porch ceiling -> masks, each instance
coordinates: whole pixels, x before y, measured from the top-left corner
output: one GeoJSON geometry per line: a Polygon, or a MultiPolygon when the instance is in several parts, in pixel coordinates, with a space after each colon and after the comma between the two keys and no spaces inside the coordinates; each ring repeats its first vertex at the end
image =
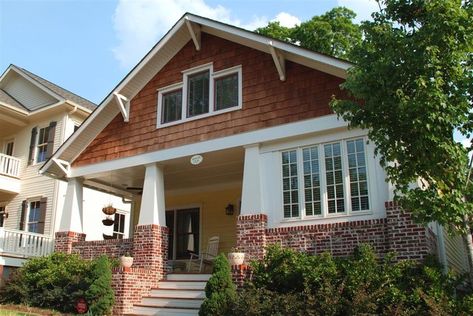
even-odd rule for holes
{"type": "MultiPolygon", "coordinates": [[[[198,165],[191,165],[190,160],[191,156],[188,156],[163,162],[165,188],[166,191],[189,189],[202,186],[215,185],[224,183],[241,182],[243,175],[244,153],[244,148],[234,148],[225,150],[206,153],[202,153],[203,161],[198,165]]],[[[85,178],[87,184],[91,186],[98,184],[134,194],[138,193],[143,186],[145,170],[145,166],[141,165],[124,169],[90,175],[85,178]]]]}

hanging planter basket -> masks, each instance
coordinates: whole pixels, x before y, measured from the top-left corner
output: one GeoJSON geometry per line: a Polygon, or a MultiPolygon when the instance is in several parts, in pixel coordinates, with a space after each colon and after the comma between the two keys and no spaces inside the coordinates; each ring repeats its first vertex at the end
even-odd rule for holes
{"type": "Polygon", "coordinates": [[[102,220],[103,225],[108,226],[112,226],[114,223],[114,219],[108,218],[102,220]]]}
{"type": "Polygon", "coordinates": [[[104,240],[108,240],[115,239],[113,235],[109,235],[103,234],[103,236],[104,240]]]}
{"type": "Polygon", "coordinates": [[[103,208],[102,207],[102,212],[107,215],[114,215],[116,212],[116,208],[114,208],[114,207],[110,205],[111,206],[107,206],[103,208]]]}

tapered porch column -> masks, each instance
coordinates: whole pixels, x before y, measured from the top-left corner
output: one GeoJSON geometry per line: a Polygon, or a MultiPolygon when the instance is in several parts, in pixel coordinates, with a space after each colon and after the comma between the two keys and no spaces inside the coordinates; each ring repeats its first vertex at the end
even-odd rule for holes
{"type": "Polygon", "coordinates": [[[164,276],[168,249],[168,229],[165,225],[165,208],[164,179],[162,167],[155,164],[146,165],[144,184],[139,219],[138,224],[134,233],[134,266],[138,268],[143,268],[149,270],[152,274],[152,278],[157,282],[164,276]]]}
{"type": "Polygon", "coordinates": [[[259,144],[245,147],[245,154],[243,180],[242,193],[242,202],[240,215],[237,222],[237,246],[239,250],[246,253],[245,261],[263,258],[264,250],[266,246],[266,235],[267,215],[263,213],[262,206],[261,174],[259,144]]]}
{"type": "Polygon", "coordinates": [[[61,214],[59,230],[55,235],[56,238],[55,243],[55,251],[70,253],[72,252],[72,242],[85,241],[85,235],[83,232],[83,180],[80,178],[70,178],[68,181],[66,194],[63,207],[61,214]]]}

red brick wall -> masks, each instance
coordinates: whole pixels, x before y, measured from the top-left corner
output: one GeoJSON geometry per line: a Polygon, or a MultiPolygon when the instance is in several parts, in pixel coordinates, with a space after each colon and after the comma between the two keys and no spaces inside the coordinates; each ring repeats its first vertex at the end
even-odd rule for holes
{"type": "Polygon", "coordinates": [[[158,150],[264,128],[330,114],[329,103],[332,95],[344,95],[338,87],[344,80],[292,62],[286,61],[287,81],[281,82],[273,62],[271,55],[213,36],[202,33],[202,50],[197,52],[191,40],[171,60],[131,101],[130,118],[129,123],[124,123],[121,115],[117,115],[113,120],[82,153],[75,161],[73,165],[82,165],[121,158],[158,150]],[[243,90],[243,110],[236,111],[164,128],[156,129],[157,111],[157,89],[182,81],[181,71],[213,61],[214,72],[242,64],[243,90]]]}
{"type": "Polygon", "coordinates": [[[245,253],[245,261],[262,259],[264,256],[264,250],[266,246],[266,236],[267,216],[264,214],[259,214],[255,215],[239,215],[237,222],[237,245],[240,251],[245,253]]]}
{"type": "Polygon", "coordinates": [[[109,257],[116,258],[121,256],[127,253],[133,254],[133,239],[116,239],[110,240],[90,241],[74,242],[72,246],[73,246],[73,253],[78,253],[82,258],[87,259],[93,259],[101,255],[106,255],[109,257]]]}
{"type": "Polygon", "coordinates": [[[72,253],[73,247],[73,243],[85,241],[86,234],[73,232],[67,231],[69,232],[56,232],[55,235],[55,246],[54,248],[55,252],[59,252],[72,253]]]}

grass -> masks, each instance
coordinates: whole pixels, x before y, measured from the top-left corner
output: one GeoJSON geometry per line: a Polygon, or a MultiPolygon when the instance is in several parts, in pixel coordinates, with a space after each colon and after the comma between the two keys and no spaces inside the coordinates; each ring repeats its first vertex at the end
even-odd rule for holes
{"type": "Polygon", "coordinates": [[[0,305],[0,316],[52,316],[61,315],[60,313],[52,310],[43,309],[21,305],[12,305],[8,304],[10,305],[0,305]]]}

